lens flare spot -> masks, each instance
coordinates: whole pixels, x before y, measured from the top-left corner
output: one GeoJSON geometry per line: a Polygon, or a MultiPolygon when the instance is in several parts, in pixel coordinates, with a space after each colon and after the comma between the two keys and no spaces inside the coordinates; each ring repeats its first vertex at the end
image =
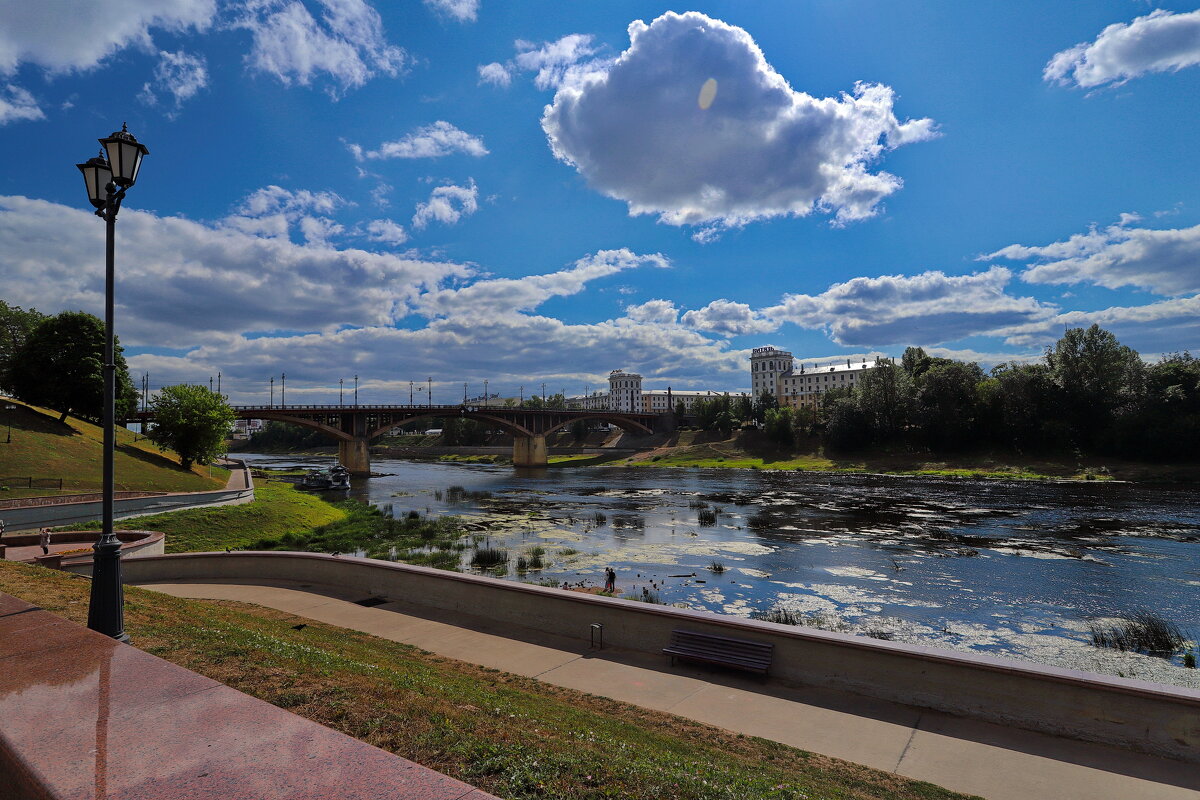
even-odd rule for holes
{"type": "Polygon", "coordinates": [[[698,104],[701,110],[706,110],[711,106],[715,99],[717,92],[717,82],[714,78],[710,78],[705,81],[700,90],[698,100],[698,104]]]}

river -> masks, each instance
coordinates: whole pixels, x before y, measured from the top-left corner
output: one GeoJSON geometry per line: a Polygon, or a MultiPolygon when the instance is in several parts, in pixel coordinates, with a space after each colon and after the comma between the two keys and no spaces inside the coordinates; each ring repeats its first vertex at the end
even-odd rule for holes
{"type": "MultiPolygon", "coordinates": [[[[351,495],[394,512],[460,516],[475,533],[478,545],[503,548],[511,558],[503,577],[532,582],[600,586],[607,566],[616,569],[618,595],[650,596],[663,602],[740,616],[775,608],[784,608],[818,627],[1067,667],[1200,687],[1200,671],[1146,656],[1091,647],[1089,621],[1145,609],[1177,624],[1192,638],[1200,634],[1200,492],[1193,488],[1110,483],[1043,483],[735,470],[564,466],[541,470],[445,462],[376,460],[372,468],[387,475],[356,482],[351,495]],[[545,551],[545,567],[518,574],[515,560],[540,545],[545,551]]],[[[328,465],[321,458],[249,455],[246,460],[261,466],[328,465]]]]}

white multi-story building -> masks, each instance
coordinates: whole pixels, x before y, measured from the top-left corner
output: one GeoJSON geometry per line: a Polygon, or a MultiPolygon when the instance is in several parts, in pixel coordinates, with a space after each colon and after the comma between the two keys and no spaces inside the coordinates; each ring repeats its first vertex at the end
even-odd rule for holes
{"type": "Polygon", "coordinates": [[[709,390],[643,390],[641,375],[618,369],[609,374],[609,389],[607,393],[596,391],[582,396],[567,398],[566,403],[567,408],[581,410],[610,410],[646,413],[666,413],[675,411],[682,401],[686,413],[691,413],[694,405],[700,399],[721,396],[722,393],[709,390]]]}
{"type": "Polygon", "coordinates": [[[832,388],[853,388],[867,370],[874,368],[881,361],[864,359],[856,361],[850,359],[820,363],[802,363],[797,367],[791,353],[770,346],[754,348],[751,357],[751,369],[752,387],[756,398],[766,390],[777,398],[781,406],[816,409],[820,406],[822,396],[832,388]]]}

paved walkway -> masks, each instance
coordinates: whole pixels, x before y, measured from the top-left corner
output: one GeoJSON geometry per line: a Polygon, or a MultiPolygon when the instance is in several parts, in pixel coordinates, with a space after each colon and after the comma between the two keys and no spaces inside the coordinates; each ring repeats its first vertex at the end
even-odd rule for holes
{"type": "Polygon", "coordinates": [[[1200,800],[1200,767],[1113,748],[1024,731],[834,691],[754,680],[687,666],[670,667],[666,659],[618,649],[590,650],[580,642],[525,629],[507,630],[484,618],[431,610],[395,602],[368,608],[353,603],[366,598],[362,593],[277,581],[227,581],[202,583],[154,583],[145,587],[177,596],[249,602],[412,645],[442,655],[657,710],[926,781],[992,800],[1118,800],[1200,800]]]}

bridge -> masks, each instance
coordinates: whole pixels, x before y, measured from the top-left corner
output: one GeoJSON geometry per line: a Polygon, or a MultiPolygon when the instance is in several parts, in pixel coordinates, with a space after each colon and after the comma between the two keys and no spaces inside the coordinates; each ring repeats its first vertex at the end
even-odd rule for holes
{"type": "MultiPolygon", "coordinates": [[[[547,462],[546,436],[578,420],[592,420],[613,424],[629,432],[651,434],[660,415],[648,413],[596,410],[587,411],[472,405],[251,405],[230,406],[239,418],[280,421],[322,431],[338,442],[340,462],[354,475],[370,474],[369,442],[397,426],[423,419],[471,419],[505,431],[513,436],[513,464],[522,467],[545,466],[547,462]]],[[[153,422],[154,414],[150,411],[140,411],[128,417],[127,422],[153,422]]]]}

